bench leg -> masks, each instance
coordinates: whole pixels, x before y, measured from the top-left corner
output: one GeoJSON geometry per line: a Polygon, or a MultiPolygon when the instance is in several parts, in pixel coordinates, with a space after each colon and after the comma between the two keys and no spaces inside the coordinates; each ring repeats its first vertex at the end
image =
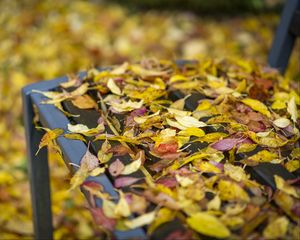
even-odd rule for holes
{"type": "Polygon", "coordinates": [[[35,129],[33,122],[33,117],[34,115],[30,95],[23,92],[23,112],[27,146],[27,152],[30,187],[31,187],[31,193],[32,211],[34,227],[35,239],[53,239],[53,232],[52,221],[50,189],[49,178],[48,155],[46,147],[41,150],[36,157],[35,154],[38,148],[39,143],[44,133],[35,129]]]}

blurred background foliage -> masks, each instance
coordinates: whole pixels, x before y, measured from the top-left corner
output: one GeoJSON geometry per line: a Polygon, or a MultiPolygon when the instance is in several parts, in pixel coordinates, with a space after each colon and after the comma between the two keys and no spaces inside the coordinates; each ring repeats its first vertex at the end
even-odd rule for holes
{"type": "MultiPolygon", "coordinates": [[[[0,239],[32,238],[31,210],[26,162],[26,151],[22,117],[22,107],[20,89],[26,84],[77,72],[92,66],[102,66],[116,64],[129,60],[134,61],[147,57],[174,59],[182,58],[215,57],[236,57],[252,59],[265,64],[274,33],[279,20],[279,11],[282,1],[270,0],[265,1],[261,0],[242,1],[236,0],[224,1],[212,0],[208,1],[176,0],[171,1],[165,0],[122,1],[122,5],[117,5],[118,0],[112,1],[69,1],[65,0],[55,1],[50,0],[36,1],[0,0],[0,7],[0,137],[0,239]]],[[[55,232],[55,239],[89,239],[99,234],[97,229],[93,224],[82,195],[77,190],[69,193],[69,175],[61,160],[54,154],[50,154],[51,182],[55,232]]],[[[285,77],[295,80],[300,79],[300,47],[298,42],[285,77]]]]}

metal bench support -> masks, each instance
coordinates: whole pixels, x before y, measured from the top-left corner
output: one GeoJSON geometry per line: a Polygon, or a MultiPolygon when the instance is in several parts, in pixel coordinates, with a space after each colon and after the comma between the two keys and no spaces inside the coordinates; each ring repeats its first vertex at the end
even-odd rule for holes
{"type": "Polygon", "coordinates": [[[275,38],[274,38],[268,60],[270,66],[276,68],[277,68],[283,75],[285,71],[289,61],[289,59],[297,37],[300,33],[300,0],[287,0],[281,16],[280,22],[276,32],[275,38]]]}
{"type": "Polygon", "coordinates": [[[51,203],[49,178],[48,157],[47,148],[42,148],[37,157],[34,152],[37,150],[43,134],[42,131],[38,131],[35,127],[33,123],[33,119],[34,115],[33,108],[31,101],[30,94],[23,93],[23,106],[24,122],[26,134],[27,152],[28,163],[29,171],[29,176],[31,191],[32,212],[33,216],[35,239],[53,239],[52,232],[53,234],[52,224],[51,203]]]}

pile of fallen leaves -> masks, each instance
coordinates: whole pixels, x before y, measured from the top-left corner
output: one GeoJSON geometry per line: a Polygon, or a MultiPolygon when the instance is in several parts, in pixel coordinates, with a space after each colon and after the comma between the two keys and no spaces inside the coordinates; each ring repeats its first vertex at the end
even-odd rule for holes
{"type": "Polygon", "coordinates": [[[247,239],[261,238],[268,239],[295,239],[299,237],[300,198],[299,179],[300,148],[299,143],[300,131],[299,107],[300,97],[295,90],[295,84],[280,76],[276,70],[259,66],[253,62],[239,60],[209,59],[183,62],[161,61],[153,59],[146,59],[136,64],[125,63],[107,70],[90,69],[83,80],[76,77],[70,77],[68,82],[61,84],[62,91],[54,92],[37,92],[47,97],[42,104],[53,104],[73,120],[73,124],[68,124],[66,133],[63,129],[48,130],[41,145],[54,144],[53,139],[59,136],[95,144],[97,151],[95,156],[88,150],[82,159],[77,171],[71,179],[71,189],[81,186],[89,193],[91,205],[90,209],[97,225],[108,234],[115,230],[123,231],[147,225],[147,235],[162,239],[196,239],[206,236],[221,238],[237,239],[241,237],[247,239]],[[278,175],[268,176],[275,179],[276,189],[258,182],[250,173],[249,169],[262,163],[270,163],[269,167],[278,165],[294,174],[294,179],[286,180],[278,175]],[[117,200],[104,191],[104,185],[90,181],[85,181],[88,176],[98,176],[105,173],[111,180],[119,197],[117,200]],[[84,116],[74,115],[77,111],[68,112],[68,105],[72,105],[74,109],[91,109],[100,115],[94,122],[94,128],[83,124],[84,116]],[[96,206],[96,198],[102,199],[102,207],[96,206]],[[76,118],[81,118],[81,123],[76,122],[76,118]],[[159,235],[163,229],[165,235],[159,235]]]}
{"type": "MultiPolygon", "coordinates": [[[[279,15],[270,13],[266,14],[216,18],[199,16],[186,12],[134,12],[116,5],[94,1],[66,0],[54,1],[50,0],[36,1],[1,0],[0,5],[0,136],[0,238],[9,239],[20,237],[31,237],[33,233],[31,207],[29,193],[25,139],[22,118],[22,109],[20,89],[30,83],[78,72],[91,66],[105,66],[120,63],[126,60],[135,61],[145,56],[169,59],[195,58],[201,56],[219,57],[224,56],[246,57],[265,63],[275,29],[279,20],[279,15]]],[[[90,215],[85,209],[84,197],[77,191],[68,192],[70,176],[62,160],[58,160],[59,156],[51,152],[50,159],[52,198],[52,208],[54,215],[54,237],[58,239],[67,238],[93,238],[95,232],[92,226],[90,215]]],[[[286,77],[295,80],[299,79],[299,52],[299,43],[292,56],[286,77]]]]}

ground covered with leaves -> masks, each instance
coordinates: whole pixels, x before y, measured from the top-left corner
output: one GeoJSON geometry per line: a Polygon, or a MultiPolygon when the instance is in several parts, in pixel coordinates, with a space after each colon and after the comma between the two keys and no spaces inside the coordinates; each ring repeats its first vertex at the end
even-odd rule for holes
{"type": "MultiPolygon", "coordinates": [[[[31,212],[27,175],[24,132],[21,117],[21,105],[20,88],[29,83],[77,72],[94,65],[98,66],[111,65],[129,60],[133,62],[144,57],[153,57],[162,59],[195,58],[206,56],[215,57],[244,57],[265,63],[275,27],[278,22],[278,16],[270,14],[266,15],[212,19],[208,17],[195,16],[188,13],[158,13],[154,11],[146,13],[128,13],[128,10],[114,5],[97,4],[80,1],[61,1],[54,6],[51,1],[21,3],[17,1],[1,1],[0,23],[1,27],[0,38],[0,112],[1,116],[0,129],[1,142],[0,151],[0,178],[1,238],[32,237],[31,212]]],[[[218,124],[222,121],[234,121],[252,128],[246,139],[251,138],[252,144],[261,144],[263,135],[258,137],[255,128],[265,133],[267,138],[276,139],[277,144],[289,144],[295,133],[291,131],[287,137],[281,130],[294,124],[295,115],[291,119],[294,102],[298,103],[299,99],[288,87],[287,79],[299,81],[299,51],[295,51],[291,59],[291,64],[285,79],[272,78],[282,81],[282,85],[276,97],[269,93],[269,88],[275,90],[274,85],[259,86],[265,90],[260,95],[260,90],[243,86],[246,82],[241,81],[240,91],[236,90],[237,82],[230,83],[225,76],[223,80],[214,81],[215,74],[211,72],[211,82],[205,93],[214,99],[225,93],[234,96],[227,98],[226,105],[237,104],[234,116],[229,115],[227,119],[217,119],[209,124],[218,124]],[[260,120],[247,122],[249,118],[244,119],[245,114],[260,120]],[[253,98],[265,105],[254,103],[253,98]],[[238,91],[242,96],[232,95],[238,91]],[[226,92],[216,92],[219,88],[226,92]],[[278,133],[284,137],[276,137],[278,133]]],[[[85,209],[86,204],[78,190],[68,191],[70,177],[58,155],[52,153],[50,158],[53,210],[54,214],[55,238],[92,238],[99,231],[93,222],[89,211],[85,209]]],[[[163,123],[158,121],[157,125],[162,132],[166,120],[170,122],[167,128],[177,129],[175,136],[173,131],[166,131],[170,138],[175,138],[178,144],[156,145],[153,150],[156,155],[169,153],[183,154],[180,150],[182,142],[178,142],[178,133],[187,130],[176,128],[184,123],[174,117],[165,117],[163,123]]],[[[289,218],[284,215],[277,215],[276,209],[269,209],[267,217],[270,224],[285,226],[289,230],[283,234],[294,234],[289,208],[284,210],[289,218]]],[[[184,197],[188,192],[188,182],[195,181],[199,184],[204,184],[202,177],[195,180],[192,173],[187,180],[183,172],[173,175],[173,181],[181,187],[168,193],[184,197]],[[181,194],[176,191],[187,191],[181,194]]],[[[282,160],[279,152],[268,146],[261,155],[250,161],[259,161],[268,155],[292,171],[298,163],[292,164],[294,157],[282,160]]],[[[225,235],[230,233],[232,228],[242,227],[245,220],[241,215],[234,226],[228,226],[226,222],[228,212],[224,210],[222,223],[213,218],[222,228],[225,235]]],[[[228,132],[224,139],[230,138],[226,151],[230,151],[243,144],[244,137],[228,132]]],[[[215,167],[216,175],[226,174],[226,168],[232,165],[224,165],[221,172],[219,163],[213,167],[208,158],[199,166],[192,164],[193,168],[215,167]]],[[[116,87],[122,96],[126,96],[122,83],[114,80],[109,85],[116,87]]],[[[226,183],[238,180],[226,175],[223,180],[216,179],[217,186],[224,184],[226,190],[226,183]]],[[[220,211],[213,208],[225,200],[223,195],[215,195],[216,202],[210,211],[220,211]]],[[[115,100],[121,101],[121,106],[125,108],[128,102],[121,99],[111,99],[110,105],[113,110],[115,100]]],[[[249,205],[248,192],[244,197],[241,212],[249,205]]],[[[293,189],[288,193],[282,193],[283,198],[295,199],[293,189]]],[[[159,89],[170,80],[163,79],[154,84],[159,89]]],[[[223,152],[224,143],[215,142],[217,150],[223,152]]],[[[159,109],[147,109],[144,115],[155,114],[159,109]]],[[[132,101],[143,105],[148,103],[141,99],[132,101]]],[[[203,102],[202,111],[213,102],[203,102]]],[[[187,222],[193,230],[193,216],[187,222]]],[[[180,84],[184,79],[179,79],[173,83],[180,84]]],[[[170,114],[165,107],[161,113],[170,114]]],[[[281,181],[278,177],[278,184],[290,184],[281,181]]],[[[242,189],[236,182],[237,190],[242,189]]],[[[230,108],[222,111],[232,112],[230,108]]],[[[141,114],[141,123],[145,120],[141,114]]],[[[291,89],[298,89],[295,85],[291,89]]],[[[116,107],[115,111],[121,110],[116,107]]]]}

